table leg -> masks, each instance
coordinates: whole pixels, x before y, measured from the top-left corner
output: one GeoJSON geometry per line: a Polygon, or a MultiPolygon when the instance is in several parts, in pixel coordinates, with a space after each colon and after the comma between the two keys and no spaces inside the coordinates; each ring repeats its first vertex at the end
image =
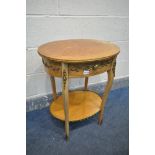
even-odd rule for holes
{"type": "Polygon", "coordinates": [[[88,88],[88,77],[85,77],[85,88],[83,89],[87,90],[88,88]]]}
{"type": "Polygon", "coordinates": [[[62,91],[64,106],[65,122],[65,131],[66,139],[70,138],[69,137],[69,103],[68,88],[68,64],[62,63],[62,91]]]}
{"type": "Polygon", "coordinates": [[[53,93],[53,99],[55,100],[57,96],[56,93],[56,87],[55,80],[54,76],[50,76],[51,84],[52,89],[53,93]]]}
{"type": "Polygon", "coordinates": [[[107,70],[108,77],[108,81],[106,86],[105,89],[102,99],[102,101],[99,114],[98,120],[98,124],[101,125],[102,123],[103,117],[104,107],[109,94],[110,90],[112,86],[114,75],[113,76],[113,71],[111,68],[108,72],[107,70]]]}

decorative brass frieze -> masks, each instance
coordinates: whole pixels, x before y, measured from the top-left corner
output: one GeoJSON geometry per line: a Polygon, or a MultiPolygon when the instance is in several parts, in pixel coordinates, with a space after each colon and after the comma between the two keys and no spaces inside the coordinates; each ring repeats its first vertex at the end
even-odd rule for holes
{"type": "Polygon", "coordinates": [[[95,71],[95,70],[103,67],[108,65],[112,63],[113,59],[113,58],[109,59],[108,59],[100,61],[96,61],[92,63],[93,62],[89,63],[91,62],[87,63],[85,63],[71,64],[69,65],[69,69],[70,71],[74,71],[78,72],[82,70],[84,71],[85,70],[91,71],[95,71]]]}
{"type": "MultiPolygon", "coordinates": [[[[87,72],[88,72],[87,74],[91,75],[93,74],[100,73],[100,71],[103,71],[104,67],[106,71],[107,67],[109,68],[112,67],[112,69],[115,76],[115,70],[116,62],[113,63],[113,60],[114,62],[116,57],[115,56],[107,59],[101,60],[100,60],[92,62],[78,63],[68,63],[68,68],[69,76],[84,76],[86,71],[87,72]],[[111,66],[112,65],[114,66],[111,66]]],[[[47,58],[44,57],[42,60],[44,65],[45,65],[46,68],[48,68],[49,73],[55,76],[61,77],[62,75],[62,67],[60,62],[56,62],[47,58]]]]}
{"type": "Polygon", "coordinates": [[[48,68],[52,70],[57,72],[60,71],[61,71],[61,64],[47,59],[42,59],[44,65],[48,68]]]}

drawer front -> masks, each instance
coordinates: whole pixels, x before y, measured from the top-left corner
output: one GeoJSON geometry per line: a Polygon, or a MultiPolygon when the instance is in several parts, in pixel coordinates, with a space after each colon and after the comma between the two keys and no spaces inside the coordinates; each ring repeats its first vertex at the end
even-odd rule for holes
{"type": "MultiPolygon", "coordinates": [[[[116,56],[108,59],[97,61],[90,62],[84,63],[69,63],[68,65],[69,77],[82,77],[91,76],[95,75],[100,74],[112,68],[113,61],[115,61],[116,56]]],[[[46,72],[51,75],[57,77],[61,77],[62,73],[61,68],[62,70],[61,63],[62,62],[55,62],[46,58],[43,58],[43,63],[45,67],[46,72]]]]}

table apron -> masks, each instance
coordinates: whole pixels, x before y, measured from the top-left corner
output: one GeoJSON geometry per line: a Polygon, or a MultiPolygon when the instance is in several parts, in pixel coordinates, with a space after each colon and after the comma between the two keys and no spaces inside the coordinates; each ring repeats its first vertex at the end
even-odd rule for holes
{"type": "MultiPolygon", "coordinates": [[[[110,58],[98,61],[95,61],[83,63],[68,63],[68,73],[69,77],[87,77],[92,76],[103,73],[113,68],[114,70],[115,68],[116,62],[116,56],[110,58]]],[[[45,69],[46,72],[50,75],[57,77],[62,77],[62,66],[61,62],[56,62],[48,59],[44,57],[42,59],[45,69]]]]}

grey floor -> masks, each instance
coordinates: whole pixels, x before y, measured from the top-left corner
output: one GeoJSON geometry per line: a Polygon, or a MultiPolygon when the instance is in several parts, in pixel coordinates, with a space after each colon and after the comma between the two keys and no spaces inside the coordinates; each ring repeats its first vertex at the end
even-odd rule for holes
{"type": "Polygon", "coordinates": [[[97,115],[94,116],[86,120],[79,122],[74,123],[70,123],[70,138],[68,142],[64,139],[64,123],[52,117],[49,112],[49,108],[45,108],[43,109],[30,112],[27,112],[27,136],[26,134],[27,142],[27,155],[128,155],[129,153],[129,113],[128,115],[129,110],[128,106],[129,100],[129,91],[128,87],[125,87],[111,91],[107,103],[105,107],[104,118],[103,124],[100,127],[97,123],[97,115]]]}

